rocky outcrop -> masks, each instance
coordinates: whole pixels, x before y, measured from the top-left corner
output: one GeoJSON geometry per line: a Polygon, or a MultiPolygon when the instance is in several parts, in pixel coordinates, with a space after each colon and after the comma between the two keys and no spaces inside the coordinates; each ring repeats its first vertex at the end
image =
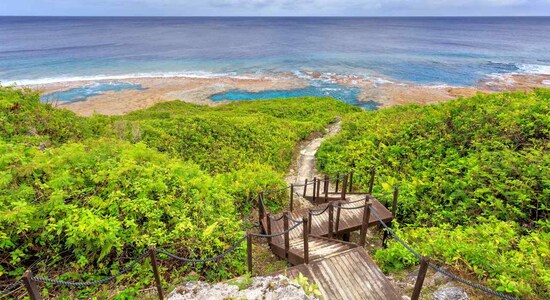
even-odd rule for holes
{"type": "Polygon", "coordinates": [[[232,282],[212,284],[200,281],[186,282],[174,289],[168,296],[168,300],[188,300],[195,299],[199,300],[218,299],[242,299],[253,300],[257,299],[274,300],[280,299],[301,300],[313,300],[317,298],[306,295],[301,286],[282,275],[264,277],[242,278],[232,282]]]}
{"type": "Polygon", "coordinates": [[[450,282],[440,287],[432,294],[432,300],[468,300],[469,298],[467,294],[464,290],[463,288],[455,286],[450,282]]]}

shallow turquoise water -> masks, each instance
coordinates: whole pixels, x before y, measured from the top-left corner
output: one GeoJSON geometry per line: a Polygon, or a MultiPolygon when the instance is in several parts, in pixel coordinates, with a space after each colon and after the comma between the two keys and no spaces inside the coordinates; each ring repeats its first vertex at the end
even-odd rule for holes
{"type": "Polygon", "coordinates": [[[361,107],[367,110],[374,110],[378,108],[378,103],[371,101],[359,101],[358,98],[360,91],[358,88],[345,86],[333,83],[318,81],[305,88],[286,90],[270,90],[258,92],[252,92],[236,89],[213,95],[209,98],[214,101],[223,101],[227,100],[231,101],[246,100],[257,100],[279,98],[284,98],[308,96],[319,96],[332,97],[349,104],[361,107]]]}
{"type": "Polygon", "coordinates": [[[102,83],[97,83],[67,90],[53,93],[42,96],[41,99],[42,102],[52,102],[56,101],[69,103],[73,102],[77,102],[84,101],[91,97],[99,95],[102,93],[110,91],[135,90],[147,90],[139,84],[135,84],[122,82],[100,82],[102,83]]]}

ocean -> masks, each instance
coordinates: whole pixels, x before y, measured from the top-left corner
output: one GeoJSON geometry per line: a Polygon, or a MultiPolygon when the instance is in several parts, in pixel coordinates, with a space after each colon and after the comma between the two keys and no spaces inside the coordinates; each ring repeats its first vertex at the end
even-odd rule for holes
{"type": "Polygon", "coordinates": [[[270,75],[275,74],[313,72],[333,74],[369,76],[428,85],[446,85],[469,86],[488,76],[513,73],[550,73],[550,17],[466,17],[356,18],[214,17],[176,17],[172,18],[136,17],[0,17],[0,83],[5,84],[36,84],[91,79],[111,79],[159,76],[184,76],[195,77],[240,76],[248,74],[270,75]]]}

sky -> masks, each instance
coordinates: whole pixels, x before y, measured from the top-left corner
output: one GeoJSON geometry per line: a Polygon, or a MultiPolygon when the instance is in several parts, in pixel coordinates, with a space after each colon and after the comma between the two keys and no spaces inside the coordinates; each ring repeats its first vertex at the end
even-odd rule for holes
{"type": "Polygon", "coordinates": [[[523,16],[550,15],[550,0],[0,0],[0,15],[47,16],[523,16]]]}

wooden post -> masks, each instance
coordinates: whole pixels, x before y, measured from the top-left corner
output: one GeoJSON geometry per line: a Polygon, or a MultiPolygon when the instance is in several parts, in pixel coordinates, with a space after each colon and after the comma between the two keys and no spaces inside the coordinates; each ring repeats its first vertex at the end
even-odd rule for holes
{"type": "Polygon", "coordinates": [[[333,230],[334,226],[333,221],[334,218],[333,213],[333,207],[332,203],[327,204],[329,205],[328,210],[329,210],[328,233],[328,238],[333,238],[333,230]]]}
{"type": "Polygon", "coordinates": [[[263,191],[259,193],[258,197],[259,215],[259,224],[261,224],[263,220],[265,211],[264,212],[263,206],[262,204],[264,199],[263,196],[263,191]]]}
{"type": "Polygon", "coordinates": [[[156,286],[158,294],[160,300],[163,300],[163,293],[162,288],[159,271],[158,272],[158,267],[156,257],[156,253],[153,246],[149,246],[148,250],[154,275],[155,281],[156,286]]]}
{"type": "MultiPolygon", "coordinates": [[[[271,235],[272,234],[270,213],[268,212],[267,211],[266,215],[267,235],[271,235]]],[[[267,241],[270,247],[271,247],[272,237],[267,237],[267,241]]]]}
{"type": "Polygon", "coordinates": [[[371,194],[372,195],[373,188],[375,176],[375,168],[373,168],[375,167],[371,168],[371,170],[370,174],[371,172],[370,176],[371,174],[369,185],[369,189],[368,194],[371,194]]]}
{"type": "Polygon", "coordinates": [[[321,180],[320,178],[316,179],[318,180],[316,192],[316,199],[319,199],[320,191],[321,184],[321,180]]]}
{"type": "Polygon", "coordinates": [[[284,212],[283,222],[285,234],[284,233],[285,252],[285,258],[288,259],[289,249],[290,244],[289,243],[289,232],[287,232],[289,228],[289,225],[288,212],[284,212]]]}
{"type": "Polygon", "coordinates": [[[292,213],[293,209],[293,205],[294,193],[294,186],[295,185],[291,184],[290,189],[290,210],[292,213]]]}
{"type": "Polygon", "coordinates": [[[353,178],[353,173],[354,175],[353,171],[350,172],[349,185],[349,190],[350,194],[352,192],[353,178]]]}
{"type": "Polygon", "coordinates": [[[247,231],[247,259],[248,271],[251,275],[252,273],[252,236],[247,231]]]}
{"type": "Polygon", "coordinates": [[[308,179],[305,179],[304,189],[303,194],[303,198],[307,197],[306,196],[306,194],[308,183],[308,179]]]}
{"type": "Polygon", "coordinates": [[[392,213],[393,218],[396,218],[397,200],[398,200],[398,189],[396,186],[393,193],[392,213]]]}
{"type": "Polygon", "coordinates": [[[309,210],[308,214],[308,218],[310,221],[308,224],[308,233],[311,234],[312,226],[313,221],[312,220],[313,216],[311,210],[309,210]]]}
{"type": "Polygon", "coordinates": [[[411,295],[411,300],[417,300],[419,299],[424,280],[428,269],[429,263],[429,258],[423,257],[421,257],[421,262],[416,281],[412,296],[411,295]]]}
{"type": "Polygon", "coordinates": [[[308,227],[309,229],[308,222],[309,224],[308,219],[307,217],[303,217],[303,239],[304,259],[304,263],[307,264],[309,263],[309,254],[308,235],[308,227]]]}
{"type": "Polygon", "coordinates": [[[347,174],[345,175],[344,176],[342,187],[341,196],[341,200],[345,200],[346,196],[346,190],[348,178],[348,175],[347,174]]]}
{"type": "Polygon", "coordinates": [[[24,285],[27,290],[28,293],[31,300],[40,300],[43,298],[42,297],[34,281],[32,280],[33,274],[31,270],[26,270],[22,278],[24,285]]]}
{"type": "Polygon", "coordinates": [[[339,230],[339,226],[341,211],[341,207],[342,203],[338,202],[337,202],[338,204],[336,216],[335,233],[337,237],[338,235],[339,230]]]}
{"type": "Polygon", "coordinates": [[[325,202],[329,201],[328,200],[329,183],[329,179],[328,176],[325,176],[325,187],[324,192],[325,202]]]}
{"type": "Polygon", "coordinates": [[[360,246],[364,247],[366,242],[366,238],[368,227],[370,216],[371,211],[370,211],[372,203],[369,200],[368,195],[365,200],[365,205],[363,214],[363,218],[361,226],[360,235],[360,246]]]}
{"type": "Polygon", "coordinates": [[[339,178],[340,176],[339,175],[341,174],[337,173],[336,178],[335,191],[333,192],[337,193],[338,192],[338,188],[340,179],[339,178]]]}
{"type": "Polygon", "coordinates": [[[316,203],[315,199],[316,189],[317,180],[316,177],[314,177],[313,182],[313,186],[312,201],[314,203],[316,203]]]}

